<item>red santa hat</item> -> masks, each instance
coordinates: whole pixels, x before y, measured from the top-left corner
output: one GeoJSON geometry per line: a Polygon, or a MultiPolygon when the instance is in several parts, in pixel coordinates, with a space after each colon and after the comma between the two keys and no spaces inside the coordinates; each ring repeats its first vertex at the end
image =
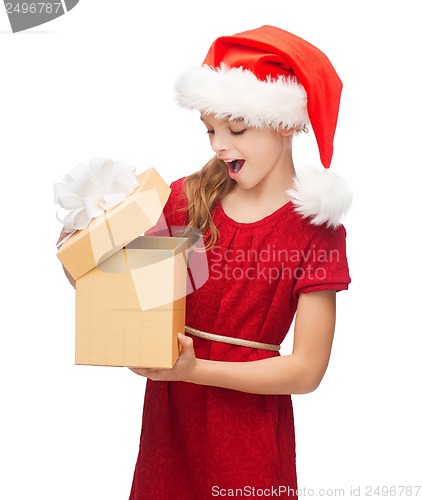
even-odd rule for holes
{"type": "Polygon", "coordinates": [[[333,153],[333,141],[337,123],[342,83],[335,70],[325,54],[308,42],[284,30],[271,26],[262,27],[230,36],[218,37],[212,44],[202,65],[185,71],[176,83],[177,100],[182,106],[209,114],[215,114],[218,118],[241,119],[249,126],[280,128],[289,128],[311,125],[318,144],[321,161],[326,170],[301,174],[296,177],[294,189],[289,191],[298,211],[316,224],[326,224],[336,227],[351,203],[351,194],[344,180],[332,173],[327,176],[333,153]]]}

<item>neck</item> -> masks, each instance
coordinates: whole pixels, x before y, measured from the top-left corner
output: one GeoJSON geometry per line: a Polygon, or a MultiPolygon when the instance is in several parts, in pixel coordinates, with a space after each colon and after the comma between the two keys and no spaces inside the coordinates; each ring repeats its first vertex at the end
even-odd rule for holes
{"type": "Polygon", "coordinates": [[[233,189],[237,192],[237,197],[247,200],[261,202],[265,201],[269,202],[273,199],[276,203],[284,194],[287,202],[287,196],[286,191],[292,188],[295,175],[295,171],[292,158],[291,157],[285,160],[279,168],[275,169],[257,185],[250,189],[245,189],[238,185],[233,189]]]}

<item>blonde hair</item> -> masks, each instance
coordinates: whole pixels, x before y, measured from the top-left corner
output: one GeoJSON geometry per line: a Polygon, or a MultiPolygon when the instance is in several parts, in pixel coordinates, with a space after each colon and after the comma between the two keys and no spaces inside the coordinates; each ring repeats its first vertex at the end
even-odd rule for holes
{"type": "Polygon", "coordinates": [[[215,225],[212,218],[212,213],[216,203],[232,190],[236,182],[229,177],[227,166],[224,162],[215,156],[200,170],[186,177],[184,181],[184,188],[187,199],[188,227],[199,229],[203,235],[209,229],[209,236],[206,242],[205,249],[211,248],[217,241],[219,236],[217,227],[215,225]]]}

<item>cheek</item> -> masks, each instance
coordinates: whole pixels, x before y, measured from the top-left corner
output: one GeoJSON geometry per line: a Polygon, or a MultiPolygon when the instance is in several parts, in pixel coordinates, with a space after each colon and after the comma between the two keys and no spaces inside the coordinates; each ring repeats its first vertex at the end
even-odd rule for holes
{"type": "Polygon", "coordinates": [[[270,151],[277,151],[281,149],[283,142],[280,136],[274,134],[268,133],[270,134],[264,134],[256,137],[256,140],[252,142],[257,148],[258,146],[261,150],[270,151]]]}
{"type": "Polygon", "coordinates": [[[253,150],[252,148],[251,153],[257,161],[261,162],[265,162],[266,165],[271,164],[279,158],[282,150],[279,146],[272,141],[260,141],[255,144],[253,150]]]}

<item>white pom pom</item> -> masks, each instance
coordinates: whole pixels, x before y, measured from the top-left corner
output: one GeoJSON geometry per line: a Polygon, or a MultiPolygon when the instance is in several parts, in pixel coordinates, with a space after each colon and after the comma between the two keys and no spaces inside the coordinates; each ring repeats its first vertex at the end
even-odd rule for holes
{"type": "Polygon", "coordinates": [[[296,175],[293,188],[287,192],[292,199],[296,211],[306,218],[310,218],[310,222],[315,225],[321,225],[325,224],[329,227],[337,227],[351,205],[352,197],[351,191],[347,182],[341,177],[333,173],[329,169],[320,170],[311,168],[302,170],[296,175]]]}

